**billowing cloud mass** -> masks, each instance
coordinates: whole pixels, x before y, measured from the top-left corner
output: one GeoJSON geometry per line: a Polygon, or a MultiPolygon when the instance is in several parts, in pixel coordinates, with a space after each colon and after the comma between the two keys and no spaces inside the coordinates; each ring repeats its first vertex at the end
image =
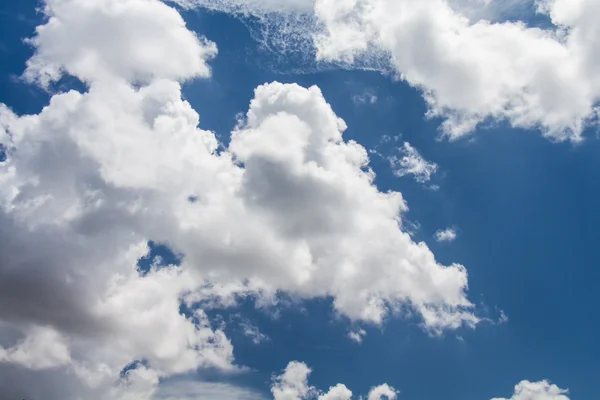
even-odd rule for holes
{"type": "Polygon", "coordinates": [[[487,121],[506,121],[514,127],[536,128],[553,140],[580,141],[585,127],[597,125],[600,94],[600,74],[597,69],[600,46],[600,36],[594,16],[600,12],[600,2],[593,0],[540,0],[536,2],[538,12],[545,14],[554,25],[546,29],[528,26],[522,22],[504,22],[499,16],[518,6],[517,2],[466,0],[437,0],[416,2],[411,0],[310,0],[294,2],[288,7],[273,8],[268,0],[195,0],[186,2],[187,7],[192,4],[244,15],[258,15],[269,28],[264,30],[272,39],[265,38],[271,46],[309,51],[319,62],[359,68],[391,70],[410,85],[421,89],[429,108],[428,116],[442,118],[441,132],[451,139],[463,137],[487,121]],[[294,46],[280,46],[290,41],[294,42],[294,46]]]}
{"type": "Polygon", "coordinates": [[[229,147],[222,150],[213,133],[199,129],[199,114],[182,98],[180,81],[210,74],[206,62],[217,53],[215,45],[188,31],[179,13],[158,0],[47,0],[44,11],[49,18],[31,41],[36,53],[27,64],[26,78],[45,87],[67,73],[86,83],[88,91],[57,93],[39,114],[18,116],[5,105],[0,105],[0,141],[7,155],[0,168],[0,397],[34,398],[43,391],[45,399],[149,399],[160,395],[159,381],[207,367],[235,371],[232,345],[221,330],[213,326],[202,309],[203,303],[232,307],[238,298],[252,296],[260,302],[274,302],[279,292],[301,299],[332,297],[336,312],[351,319],[380,325],[387,315],[411,308],[431,332],[477,324],[478,320],[466,295],[468,274],[462,265],[441,266],[424,243],[416,243],[402,230],[400,214],[408,208],[400,193],[378,191],[365,149],[357,143],[342,139],[346,124],[336,116],[319,89],[273,83],[258,87],[245,118],[234,128],[229,147]],[[181,265],[154,265],[146,274],[138,272],[137,261],[149,253],[149,241],[166,244],[182,257],[181,265]],[[30,370],[29,378],[15,371],[30,370]]]}
{"type": "Polygon", "coordinates": [[[569,397],[567,397],[568,391],[561,389],[557,386],[546,381],[535,382],[523,381],[515,386],[514,394],[509,399],[503,398],[496,398],[491,400],[569,400],[569,397]]]}
{"type": "MultiPolygon", "coordinates": [[[[311,370],[307,365],[301,362],[293,361],[287,365],[282,374],[274,377],[271,389],[274,400],[306,400],[310,399],[325,400],[351,400],[353,393],[343,384],[338,384],[329,388],[328,392],[323,392],[308,384],[308,380],[311,370]]],[[[367,400],[396,400],[398,392],[387,384],[383,384],[372,388],[367,396],[367,400]]]]}

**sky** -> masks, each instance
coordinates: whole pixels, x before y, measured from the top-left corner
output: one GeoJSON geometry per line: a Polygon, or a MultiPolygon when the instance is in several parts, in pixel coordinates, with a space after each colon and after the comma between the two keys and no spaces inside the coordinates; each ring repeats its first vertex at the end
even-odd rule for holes
{"type": "Polygon", "coordinates": [[[598,122],[600,98],[598,0],[435,0],[416,2],[409,0],[0,0],[0,399],[55,400],[196,400],[200,399],[347,400],[591,400],[599,398],[600,355],[597,295],[600,283],[597,198],[600,194],[598,122]]]}

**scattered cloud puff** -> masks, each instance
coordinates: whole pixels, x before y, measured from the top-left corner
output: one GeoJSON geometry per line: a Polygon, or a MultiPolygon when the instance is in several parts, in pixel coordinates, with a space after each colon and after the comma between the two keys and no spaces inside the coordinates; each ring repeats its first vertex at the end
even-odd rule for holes
{"type": "Polygon", "coordinates": [[[348,333],[348,338],[355,342],[360,344],[363,340],[366,335],[366,331],[363,329],[356,329],[358,330],[353,330],[348,333]]]}
{"type": "Polygon", "coordinates": [[[445,228],[447,229],[439,230],[437,231],[434,236],[437,242],[450,242],[454,241],[457,237],[457,233],[455,229],[453,228],[445,228]]]}
{"type": "Polygon", "coordinates": [[[258,302],[273,302],[277,293],[287,293],[299,299],[332,298],[335,310],[353,320],[380,325],[389,314],[398,314],[409,306],[432,333],[479,323],[467,296],[468,276],[462,264],[440,265],[425,243],[415,243],[402,227],[402,214],[408,207],[399,192],[380,192],[369,169],[367,151],[354,141],[344,141],[345,122],[338,118],[317,87],[304,88],[294,84],[271,83],[257,87],[246,116],[232,134],[229,146],[222,152],[213,133],[199,129],[200,115],[182,98],[180,81],[210,75],[207,61],[217,53],[215,45],[189,31],[178,12],[159,0],[47,0],[43,9],[48,18],[31,41],[36,52],[27,64],[25,78],[46,87],[66,73],[84,81],[88,90],[55,94],[40,114],[20,116],[0,104],[0,140],[5,154],[0,164],[0,253],[5,255],[0,266],[0,329],[11,334],[0,336],[0,379],[10,379],[10,390],[0,383],[0,397],[30,398],[33,392],[43,391],[47,400],[70,398],[103,399],[149,399],[161,394],[161,382],[205,368],[236,371],[233,347],[223,330],[213,325],[201,307],[209,300],[213,306],[232,307],[240,297],[252,297],[258,302]],[[138,259],[150,256],[149,241],[167,244],[182,260],[179,266],[167,265],[139,274],[138,259]],[[16,372],[21,367],[46,379],[16,372]]]}
{"type": "Polygon", "coordinates": [[[421,90],[429,108],[427,116],[442,119],[441,132],[451,139],[457,139],[473,132],[483,123],[490,121],[505,121],[514,127],[539,129],[545,136],[555,141],[581,141],[583,130],[597,125],[600,96],[600,74],[597,69],[600,46],[599,28],[593,16],[600,13],[600,2],[593,0],[540,0],[535,2],[538,13],[546,15],[554,25],[545,29],[530,26],[514,19],[514,11],[525,6],[520,1],[440,0],[417,2],[410,0],[304,0],[281,2],[275,8],[273,0],[179,0],[189,6],[200,6],[232,13],[244,18],[251,15],[264,23],[263,39],[276,49],[294,49],[313,56],[318,63],[392,72],[405,82],[421,90]]]}
{"type": "Polygon", "coordinates": [[[545,381],[535,382],[523,381],[516,385],[514,393],[509,399],[503,398],[496,398],[491,400],[569,400],[569,397],[567,397],[568,391],[559,388],[559,387],[544,380],[545,381]]]}
{"type": "Polygon", "coordinates": [[[395,175],[401,177],[408,175],[413,175],[415,180],[420,183],[426,183],[430,181],[432,175],[436,173],[438,166],[437,164],[425,160],[417,150],[407,142],[404,142],[403,147],[398,149],[400,153],[401,157],[393,155],[387,158],[395,175]]]}

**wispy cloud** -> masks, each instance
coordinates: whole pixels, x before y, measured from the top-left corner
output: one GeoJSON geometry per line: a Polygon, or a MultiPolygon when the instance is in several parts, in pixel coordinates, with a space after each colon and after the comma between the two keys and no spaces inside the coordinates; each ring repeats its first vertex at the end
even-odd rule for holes
{"type": "Polygon", "coordinates": [[[438,169],[438,164],[425,160],[417,150],[407,142],[404,142],[403,146],[399,150],[400,156],[393,155],[387,158],[396,176],[401,177],[408,175],[413,175],[415,180],[420,183],[426,183],[430,181],[433,174],[435,174],[438,169]]]}

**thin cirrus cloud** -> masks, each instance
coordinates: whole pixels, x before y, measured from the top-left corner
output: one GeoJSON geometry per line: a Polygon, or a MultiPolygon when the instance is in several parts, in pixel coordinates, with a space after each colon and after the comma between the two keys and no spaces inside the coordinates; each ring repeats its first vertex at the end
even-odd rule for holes
{"type": "Polygon", "coordinates": [[[232,13],[241,17],[252,15],[262,21],[264,27],[261,38],[271,47],[310,54],[316,62],[351,68],[377,69],[394,73],[408,84],[421,90],[428,107],[427,116],[441,118],[441,133],[451,139],[458,139],[473,132],[480,126],[490,121],[505,121],[514,127],[538,129],[543,135],[554,141],[582,141],[585,128],[597,126],[600,95],[600,75],[596,67],[600,48],[600,34],[594,16],[600,13],[600,3],[594,0],[539,0],[534,3],[518,1],[438,0],[419,2],[408,0],[307,0],[274,4],[268,0],[174,0],[186,7],[204,7],[232,13]],[[548,28],[529,27],[523,22],[506,21],[501,17],[523,7],[523,2],[547,17],[551,24],[548,28]]]}
{"type": "Polygon", "coordinates": [[[209,60],[217,55],[216,45],[188,30],[179,12],[159,0],[47,0],[43,9],[48,18],[30,41],[36,50],[23,75],[31,82],[48,88],[67,73],[85,82],[88,90],[55,94],[40,114],[18,116],[5,105],[0,105],[0,140],[7,157],[0,164],[0,253],[5,256],[0,267],[0,329],[12,335],[0,343],[0,366],[11,383],[1,396],[28,398],[41,390],[48,400],[70,398],[103,399],[152,399],[160,395],[162,381],[203,368],[237,371],[232,343],[201,309],[206,300],[233,308],[237,298],[250,296],[262,302],[272,302],[279,291],[304,299],[331,297],[336,311],[354,321],[381,325],[386,317],[409,305],[432,333],[479,323],[467,294],[467,271],[461,264],[441,265],[425,243],[415,243],[401,227],[401,214],[408,208],[400,192],[379,192],[369,169],[366,149],[342,137],[347,124],[338,118],[317,87],[304,88],[294,84],[271,83],[257,87],[246,116],[234,131],[228,148],[222,152],[213,133],[198,128],[200,116],[182,96],[180,82],[210,75],[209,60]],[[140,275],[137,260],[150,254],[149,241],[168,244],[181,258],[181,265],[162,265],[140,275]],[[20,368],[49,378],[45,380],[14,372],[20,368]],[[182,300],[188,311],[181,314],[182,300]]]}

